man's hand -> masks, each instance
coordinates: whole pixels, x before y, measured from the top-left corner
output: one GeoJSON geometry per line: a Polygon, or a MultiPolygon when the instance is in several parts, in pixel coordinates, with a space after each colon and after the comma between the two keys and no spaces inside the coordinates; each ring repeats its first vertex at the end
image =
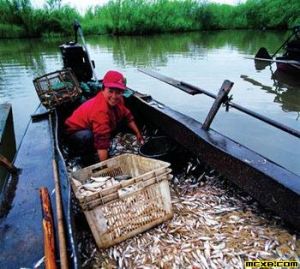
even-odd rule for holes
{"type": "Polygon", "coordinates": [[[97,149],[98,156],[100,161],[104,161],[104,160],[108,159],[108,151],[105,149],[99,149],[98,151],[97,149]]]}
{"type": "Polygon", "coordinates": [[[133,120],[129,122],[128,125],[135,134],[137,139],[138,143],[143,144],[144,144],[144,140],[135,122],[135,120],[134,122],[133,120]]]}
{"type": "Polygon", "coordinates": [[[136,136],[138,143],[140,143],[142,146],[144,144],[144,140],[142,135],[139,133],[137,133],[136,136]]]}

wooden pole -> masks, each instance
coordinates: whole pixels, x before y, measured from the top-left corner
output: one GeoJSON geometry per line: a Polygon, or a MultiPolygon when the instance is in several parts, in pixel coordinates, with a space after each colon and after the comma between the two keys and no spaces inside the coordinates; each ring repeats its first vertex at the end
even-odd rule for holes
{"type": "Polygon", "coordinates": [[[60,264],[61,269],[67,269],[68,267],[68,259],[67,254],[65,237],[64,222],[62,208],[61,194],[59,180],[57,167],[57,163],[55,159],[52,160],[53,166],[54,180],[55,186],[56,208],[57,212],[58,232],[59,245],[60,257],[60,264]]]}
{"type": "Polygon", "coordinates": [[[48,189],[45,187],[41,187],[39,190],[42,209],[43,222],[44,244],[45,264],[45,268],[48,269],[55,269],[57,268],[56,264],[55,249],[55,239],[54,230],[53,219],[51,201],[49,196],[48,189]]]}
{"type": "Polygon", "coordinates": [[[68,269],[68,260],[67,253],[65,236],[64,221],[63,211],[62,206],[61,191],[60,187],[58,170],[57,166],[55,150],[56,146],[56,143],[55,138],[53,132],[52,119],[52,115],[50,112],[49,117],[50,130],[52,138],[52,158],[53,156],[52,163],[53,171],[55,188],[56,212],[57,217],[58,233],[59,248],[60,258],[60,268],[63,269],[68,269]]]}
{"type": "Polygon", "coordinates": [[[233,83],[227,80],[225,80],[222,85],[216,98],[214,103],[209,112],[206,119],[202,126],[202,129],[207,130],[208,130],[216,114],[222,103],[227,96],[231,89],[233,85],[233,83]]]}
{"type": "Polygon", "coordinates": [[[18,169],[5,157],[1,154],[0,155],[0,165],[6,168],[10,173],[14,174],[18,172],[18,169]]]}

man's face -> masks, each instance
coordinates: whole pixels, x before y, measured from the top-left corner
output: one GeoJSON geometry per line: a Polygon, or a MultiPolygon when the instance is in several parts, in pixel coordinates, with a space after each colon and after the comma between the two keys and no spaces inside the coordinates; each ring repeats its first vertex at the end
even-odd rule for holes
{"type": "Polygon", "coordinates": [[[121,89],[115,88],[105,88],[103,92],[103,96],[104,96],[106,101],[110,106],[114,106],[118,104],[121,100],[121,98],[123,91],[121,89]]]}

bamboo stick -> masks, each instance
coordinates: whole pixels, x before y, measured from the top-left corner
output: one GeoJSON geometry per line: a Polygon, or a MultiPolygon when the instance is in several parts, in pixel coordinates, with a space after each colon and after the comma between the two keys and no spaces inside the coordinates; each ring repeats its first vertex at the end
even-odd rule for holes
{"type": "Polygon", "coordinates": [[[39,189],[40,195],[41,203],[43,219],[43,223],[44,243],[45,265],[45,269],[55,269],[57,268],[56,264],[55,247],[55,239],[54,232],[53,219],[51,201],[49,197],[48,189],[46,187],[42,187],[39,189]]]}
{"type": "Polygon", "coordinates": [[[58,169],[56,159],[56,141],[53,132],[52,119],[52,115],[53,114],[49,113],[49,122],[52,141],[52,164],[54,179],[55,190],[56,212],[57,219],[58,233],[59,248],[60,260],[60,268],[63,269],[68,269],[68,260],[67,253],[65,236],[64,221],[63,210],[62,205],[61,192],[59,178],[58,169]]]}
{"type": "Polygon", "coordinates": [[[63,269],[67,269],[68,267],[68,260],[66,246],[65,235],[64,224],[62,208],[61,194],[59,181],[58,176],[58,174],[57,163],[55,159],[52,160],[53,167],[54,181],[55,185],[56,209],[57,213],[58,233],[59,244],[60,260],[60,268],[63,269]]]}

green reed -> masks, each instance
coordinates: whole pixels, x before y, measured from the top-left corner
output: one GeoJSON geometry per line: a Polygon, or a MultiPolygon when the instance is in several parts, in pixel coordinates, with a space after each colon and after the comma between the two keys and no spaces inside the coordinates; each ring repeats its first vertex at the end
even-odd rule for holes
{"type": "Polygon", "coordinates": [[[125,34],[146,34],[168,32],[176,32],[206,30],[241,29],[287,29],[300,23],[300,0],[248,0],[244,3],[234,6],[212,3],[202,0],[110,0],[107,4],[87,10],[82,16],[77,10],[67,5],[60,6],[60,0],[48,0],[43,9],[33,9],[30,0],[0,0],[0,38],[19,37],[33,37],[67,35],[71,35],[73,30],[72,23],[76,18],[80,21],[85,34],[114,34],[118,35],[125,34]]]}
{"type": "Polygon", "coordinates": [[[0,38],[9,38],[32,37],[40,37],[43,35],[50,35],[59,33],[65,35],[70,35],[72,32],[72,24],[74,20],[80,18],[78,11],[66,5],[59,8],[51,8],[47,5],[42,9],[34,9],[31,4],[30,0],[0,0],[0,38]]]}

